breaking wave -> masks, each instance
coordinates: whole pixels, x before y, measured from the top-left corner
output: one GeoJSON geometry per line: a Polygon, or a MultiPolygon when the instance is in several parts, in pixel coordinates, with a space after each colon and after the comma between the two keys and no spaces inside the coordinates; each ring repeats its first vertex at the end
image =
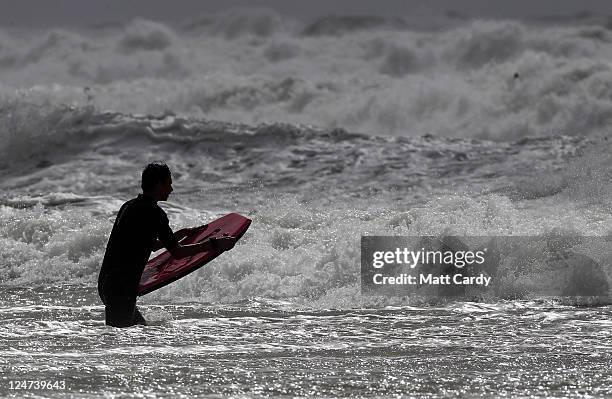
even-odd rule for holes
{"type": "Polygon", "coordinates": [[[340,35],[362,30],[375,30],[380,29],[399,30],[408,28],[408,23],[400,18],[388,18],[372,16],[331,16],[322,18],[305,27],[302,33],[307,36],[340,35]]]}
{"type": "Polygon", "coordinates": [[[602,274],[593,267],[580,279],[552,273],[548,283],[567,293],[610,279],[608,246],[586,245],[589,236],[608,236],[612,230],[610,198],[610,144],[605,137],[612,119],[612,35],[602,25],[532,24],[515,21],[472,21],[460,18],[442,29],[417,29],[398,20],[366,17],[328,17],[306,26],[269,10],[240,10],[200,17],[179,25],[142,20],[77,31],[61,29],[17,35],[11,30],[0,34],[0,285],[94,284],[115,211],[138,191],[139,172],[148,161],[163,159],[172,167],[177,200],[164,204],[174,228],[199,224],[232,210],[254,218],[251,230],[232,251],[192,275],[150,295],[154,299],[236,302],[258,297],[294,301],[322,307],[387,306],[404,300],[361,297],[359,281],[359,238],[363,235],[520,235],[538,237],[532,246],[519,250],[503,244],[498,250],[521,261],[498,266],[509,275],[521,272],[495,292],[494,299],[530,294],[533,282],[524,258],[540,272],[553,267],[541,255],[558,236],[580,237],[576,243],[604,268],[602,274]]]}
{"type": "Polygon", "coordinates": [[[341,128],[370,135],[472,137],[502,140],[563,134],[587,136],[601,133],[610,122],[611,32],[599,25],[579,26],[534,25],[516,21],[467,21],[438,30],[428,31],[413,29],[389,20],[370,17],[338,17],[322,19],[309,27],[313,34],[301,34],[297,22],[266,9],[240,9],[217,15],[208,15],[178,27],[140,19],[106,29],[73,31],[57,29],[38,35],[0,33],[0,98],[17,97],[35,104],[46,102],[76,106],[93,105],[99,110],[114,110],[126,113],[160,114],[169,111],[181,115],[252,124],[275,122],[316,125],[325,128],[341,128]],[[323,34],[332,27],[352,34],[323,34]]]}
{"type": "Polygon", "coordinates": [[[549,285],[560,294],[582,289],[612,276],[606,262],[611,256],[607,245],[588,245],[590,235],[605,236],[612,230],[610,207],[609,145],[606,140],[564,137],[528,139],[510,143],[430,137],[386,138],[281,123],[253,126],[199,119],[187,119],[170,114],[156,117],[95,112],[91,109],[48,109],[48,113],[14,122],[23,129],[11,142],[3,140],[5,156],[12,161],[3,166],[0,202],[0,284],[42,286],[54,283],[93,286],[116,210],[137,190],[138,170],[152,158],[166,160],[173,168],[177,201],[164,204],[174,228],[197,225],[229,211],[240,211],[255,220],[251,228],[235,249],[194,274],[148,296],[145,300],[224,302],[231,303],[255,297],[272,298],[319,307],[383,306],[410,303],[414,299],[362,297],[359,279],[360,255],[359,238],[363,235],[524,235],[537,237],[530,247],[517,248],[502,244],[499,249],[509,261],[498,268],[514,276],[484,299],[525,298],[549,285]],[[543,274],[554,269],[544,252],[559,236],[578,237],[577,248],[607,268],[570,280],[567,273],[543,274]],[[579,281],[577,286],[567,285],[567,281],[579,281]]]}

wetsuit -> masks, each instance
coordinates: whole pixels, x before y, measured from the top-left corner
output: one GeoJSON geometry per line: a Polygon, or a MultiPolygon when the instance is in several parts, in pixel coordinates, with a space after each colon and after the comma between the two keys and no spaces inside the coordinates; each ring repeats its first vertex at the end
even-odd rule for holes
{"type": "Polygon", "coordinates": [[[105,305],[106,324],[118,327],[125,327],[137,324],[147,324],[136,307],[137,290],[144,267],[150,256],[156,237],[167,248],[177,245],[177,241],[169,225],[167,215],[156,203],[153,199],[141,193],[139,196],[127,202],[120,208],[110,235],[98,280],[98,290],[100,297],[105,305]]]}

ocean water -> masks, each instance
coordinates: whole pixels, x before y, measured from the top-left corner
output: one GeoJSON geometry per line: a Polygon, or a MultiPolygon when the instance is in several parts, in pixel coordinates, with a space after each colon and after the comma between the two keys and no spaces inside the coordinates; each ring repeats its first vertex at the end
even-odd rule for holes
{"type": "MultiPolygon", "coordinates": [[[[493,293],[479,298],[383,297],[362,295],[360,288],[360,238],[364,235],[485,235],[551,237],[608,237],[612,231],[609,124],[612,117],[612,33],[597,20],[532,23],[517,21],[447,19],[430,30],[395,20],[331,18],[304,25],[268,10],[240,10],[174,25],[142,20],[79,30],[0,29],[0,393],[15,397],[157,397],[228,396],[401,397],[603,397],[612,395],[611,305],[608,298],[539,297],[527,285],[510,287],[521,296],[493,293]],[[175,191],[163,206],[174,229],[198,225],[228,212],[240,212],[254,221],[235,248],[191,275],[139,299],[139,305],[151,326],[122,329],[108,328],[94,287],[108,236],[120,204],[138,193],[141,168],[155,159],[167,162],[172,169],[175,191]]],[[[590,250],[612,284],[612,248],[600,244],[590,250]]],[[[500,265],[504,272],[524,282],[538,255],[531,263],[518,267],[510,258],[500,265]]],[[[559,285],[572,284],[553,274],[559,285]]]]}

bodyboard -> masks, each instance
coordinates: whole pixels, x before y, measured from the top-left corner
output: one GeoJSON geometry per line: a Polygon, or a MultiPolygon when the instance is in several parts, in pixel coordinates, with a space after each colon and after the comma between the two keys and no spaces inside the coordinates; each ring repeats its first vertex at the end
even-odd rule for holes
{"type": "MultiPolygon", "coordinates": [[[[175,281],[200,268],[220,255],[224,251],[216,250],[211,250],[181,259],[174,259],[168,251],[163,252],[149,261],[144,268],[138,288],[137,293],[140,296],[144,295],[158,289],[175,281]]],[[[196,228],[194,232],[182,240],[181,245],[194,244],[205,240],[212,237],[219,238],[225,236],[232,236],[238,239],[246,232],[250,225],[251,220],[243,216],[236,213],[230,213],[205,225],[196,228]]]]}

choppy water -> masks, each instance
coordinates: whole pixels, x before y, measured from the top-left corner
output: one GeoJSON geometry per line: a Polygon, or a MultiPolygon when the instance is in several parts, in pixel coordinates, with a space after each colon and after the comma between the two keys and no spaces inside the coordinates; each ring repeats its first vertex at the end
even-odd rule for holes
{"type": "MultiPolygon", "coordinates": [[[[359,239],[363,235],[454,235],[609,236],[612,231],[609,125],[612,37],[603,25],[590,24],[538,25],[512,21],[453,21],[441,29],[417,30],[393,21],[330,19],[305,27],[271,12],[237,12],[176,27],[143,20],[86,31],[33,32],[6,30],[0,36],[0,353],[2,394],[21,396],[184,395],[284,396],[563,397],[612,395],[609,299],[532,298],[528,288],[520,300],[492,294],[478,301],[361,296],[359,239]],[[165,160],[172,168],[175,192],[164,206],[173,228],[198,225],[232,210],[254,219],[251,228],[234,249],[187,277],[139,300],[151,326],[120,330],[104,326],[103,310],[93,289],[108,236],[120,203],[138,194],[141,167],[154,160],[165,160]],[[66,391],[10,390],[10,382],[41,379],[65,381],[66,391]]],[[[612,248],[600,245],[589,249],[612,284],[612,248]]],[[[506,275],[528,280],[522,272],[538,264],[538,248],[524,250],[534,261],[519,268],[509,260],[500,266],[506,275]]],[[[551,275],[552,285],[564,283],[562,276],[551,275]]]]}
{"type": "Polygon", "coordinates": [[[587,394],[599,396],[612,394],[612,377],[608,371],[612,360],[610,307],[579,308],[542,301],[516,301],[491,304],[467,302],[433,306],[367,308],[348,310],[297,310],[291,303],[256,298],[231,304],[186,303],[178,305],[152,303],[141,307],[153,325],[124,330],[104,327],[101,319],[103,310],[96,302],[94,290],[82,287],[61,286],[53,289],[13,289],[3,292],[0,310],[2,343],[2,394],[22,396],[64,397],[67,393],[79,397],[131,393],[135,395],[190,397],[194,395],[271,396],[338,396],[485,397],[516,396],[575,397],[587,394]],[[8,381],[37,380],[64,381],[65,390],[21,390],[8,388],[8,381]]]}

